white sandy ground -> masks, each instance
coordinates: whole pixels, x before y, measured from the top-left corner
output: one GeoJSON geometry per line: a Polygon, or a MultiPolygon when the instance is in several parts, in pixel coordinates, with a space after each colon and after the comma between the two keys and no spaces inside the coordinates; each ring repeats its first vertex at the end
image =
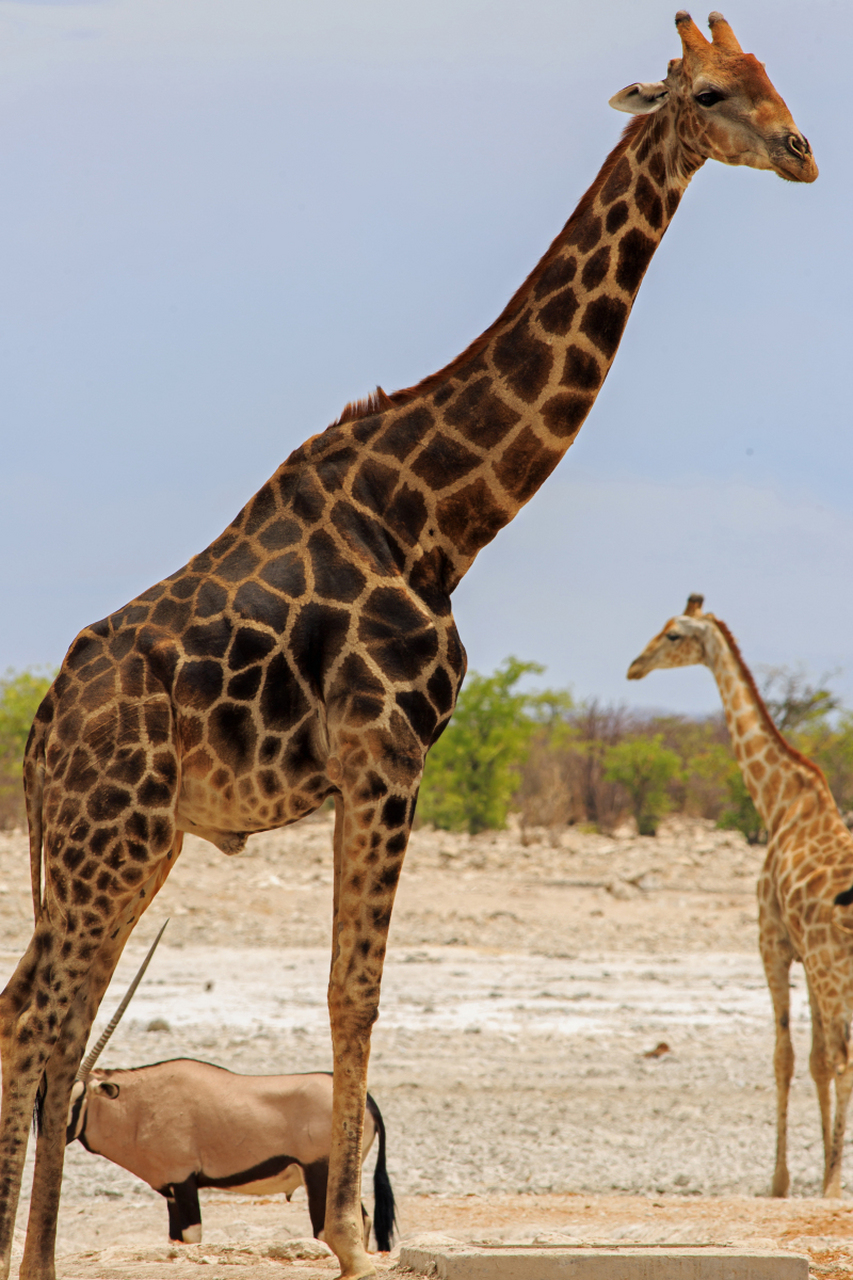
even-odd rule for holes
{"type": "MultiPolygon", "coordinates": [[[[853,1199],[834,1206],[818,1199],[822,1158],[817,1105],[807,1067],[809,1019],[802,971],[793,969],[793,1028],[799,1063],[791,1101],[790,1161],[794,1199],[784,1204],[766,1199],[775,1143],[772,1012],[756,947],[754,884],[762,853],[704,823],[671,822],[657,839],[609,838],[582,833],[510,832],[473,839],[426,831],[414,836],[396,908],[371,1063],[370,1087],[384,1114],[403,1240],[433,1233],[460,1239],[707,1240],[778,1244],[810,1253],[814,1275],[853,1275],[853,1199]],[[670,1050],[657,1059],[642,1056],[663,1040],[670,1050]]],[[[102,1060],[106,1066],[131,1066],[175,1056],[195,1056],[244,1072],[326,1070],[332,1061],[325,1002],[330,910],[331,826],[326,818],[251,840],[246,854],[232,860],[193,840],[128,947],[98,1022],[106,1020],[165,915],[172,916],[164,941],[122,1027],[102,1060]],[[146,1029],[156,1019],[169,1031],[146,1029]]],[[[202,1245],[168,1246],[165,1202],[132,1176],[74,1144],[68,1151],[59,1226],[60,1276],[77,1277],[206,1276],[334,1276],[334,1260],[289,1257],[313,1251],[304,1192],[291,1203],[204,1192],[202,1245]]],[[[27,941],[31,920],[25,840],[0,836],[0,978],[8,975],[27,941]]],[[[15,1247],[19,1255],[26,1218],[22,1204],[15,1247]]],[[[853,1188],[853,1152],[847,1152],[848,1179],[853,1188]]]]}

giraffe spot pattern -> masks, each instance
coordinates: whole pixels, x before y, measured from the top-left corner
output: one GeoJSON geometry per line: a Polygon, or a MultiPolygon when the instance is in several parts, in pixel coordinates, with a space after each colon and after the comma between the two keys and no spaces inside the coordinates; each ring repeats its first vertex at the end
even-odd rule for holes
{"type": "Polygon", "coordinates": [[[436,504],[436,520],[442,532],[448,540],[460,549],[462,555],[473,554],[494,537],[506,522],[506,510],[483,479],[480,478],[436,504]]]}
{"type": "Polygon", "coordinates": [[[586,334],[598,349],[607,357],[612,357],[618,347],[627,318],[628,309],[623,302],[604,294],[590,302],[586,307],[580,327],[582,332],[586,334]]]}
{"type": "Polygon", "coordinates": [[[542,410],[543,420],[551,434],[561,439],[571,439],[577,434],[591,407],[593,400],[591,395],[572,394],[567,392],[559,392],[546,401],[542,410]]]}
{"type": "Polygon", "coordinates": [[[577,221],[575,225],[569,224],[570,229],[567,238],[567,244],[576,245],[582,254],[588,253],[596,247],[600,240],[602,232],[602,221],[597,215],[591,215],[577,221]]]}
{"type": "Polygon", "coordinates": [[[621,229],[628,220],[630,215],[628,205],[625,200],[621,200],[609,209],[605,221],[605,226],[608,233],[612,235],[621,229]]]}
{"type": "Polygon", "coordinates": [[[563,288],[574,280],[577,272],[577,260],[574,255],[560,254],[545,265],[535,286],[533,293],[535,298],[539,299],[563,288]]]}
{"type": "Polygon", "coordinates": [[[602,188],[600,197],[604,205],[609,205],[627,194],[631,186],[633,175],[632,166],[627,156],[623,155],[615,166],[602,188]]]}
{"type": "Polygon", "coordinates": [[[658,231],[662,226],[664,218],[662,200],[645,174],[641,174],[637,182],[635,190],[635,202],[651,227],[658,231]]]}
{"type": "Polygon", "coordinates": [[[438,491],[449,486],[478,466],[481,460],[480,456],[452,438],[436,435],[423,448],[412,463],[412,471],[433,491],[438,491]]]}
{"type": "Polygon", "coordinates": [[[548,345],[533,335],[530,330],[529,314],[525,313],[517,323],[496,341],[494,352],[495,367],[504,375],[507,384],[518,397],[528,403],[535,401],[547,384],[553,363],[553,355],[548,345]]]}
{"type": "Polygon", "coordinates": [[[626,292],[633,296],[638,289],[656,247],[656,243],[637,228],[632,228],[622,238],[619,244],[618,262],[616,274],[616,282],[626,292]]]}
{"type": "Polygon", "coordinates": [[[610,247],[606,245],[600,248],[587,259],[582,272],[581,282],[586,292],[591,292],[598,288],[607,275],[610,263],[610,247]]]}
{"type": "Polygon", "coordinates": [[[538,314],[538,321],[547,332],[563,336],[569,332],[580,304],[573,288],[568,287],[552,297],[540,310],[538,314]]]}
{"type": "Polygon", "coordinates": [[[483,376],[462,391],[445,412],[446,421],[468,440],[486,449],[493,449],[520,420],[520,414],[499,398],[492,390],[489,377],[483,376]]]}
{"type": "MultiPolygon", "coordinates": [[[[434,421],[433,413],[425,407],[412,409],[390,424],[380,435],[376,442],[376,447],[379,452],[392,455],[400,462],[405,461],[420,444],[434,421]]],[[[452,394],[452,387],[444,387],[440,393],[445,400],[452,394]]]]}
{"type": "Polygon", "coordinates": [[[595,357],[590,353],[573,344],[567,349],[561,381],[562,385],[570,386],[586,391],[595,391],[602,381],[601,367],[595,357]]]}
{"type": "Polygon", "coordinates": [[[545,449],[538,437],[529,427],[525,427],[512,441],[495,467],[495,473],[507,492],[519,502],[526,502],[541,485],[559,461],[562,455],[559,451],[545,449]]]}

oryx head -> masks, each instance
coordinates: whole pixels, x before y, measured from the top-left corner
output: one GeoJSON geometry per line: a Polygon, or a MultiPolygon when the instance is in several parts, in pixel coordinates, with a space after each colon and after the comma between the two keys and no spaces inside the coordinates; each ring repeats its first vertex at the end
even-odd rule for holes
{"type": "Polygon", "coordinates": [[[70,1096],[66,1135],[66,1145],[83,1134],[85,1127],[85,1116],[88,1096],[118,1097],[119,1086],[108,1081],[93,1078],[93,1068],[119,1023],[134,994],[153,956],[168,923],[168,918],[159,932],[112,1018],[94,1046],[85,1057],[79,1068],[70,1096]]]}
{"type": "Polygon", "coordinates": [[[121,1086],[103,1077],[105,1073],[97,1071],[89,1074],[85,1080],[75,1080],[70,1099],[66,1133],[66,1145],[78,1138],[84,1140],[88,1108],[91,1101],[96,1098],[115,1099],[119,1096],[121,1086]]]}

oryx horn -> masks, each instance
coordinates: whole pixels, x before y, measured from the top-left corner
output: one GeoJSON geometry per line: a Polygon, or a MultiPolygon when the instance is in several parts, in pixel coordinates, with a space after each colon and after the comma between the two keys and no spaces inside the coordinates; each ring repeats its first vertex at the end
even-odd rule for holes
{"type": "Polygon", "coordinates": [[[169,920],[167,919],[157,935],[137,973],[113,1016],[97,1042],[84,1059],[77,1073],[76,1079],[81,1080],[88,1076],[119,1023],[147,968],[161,939],[169,920]]]}

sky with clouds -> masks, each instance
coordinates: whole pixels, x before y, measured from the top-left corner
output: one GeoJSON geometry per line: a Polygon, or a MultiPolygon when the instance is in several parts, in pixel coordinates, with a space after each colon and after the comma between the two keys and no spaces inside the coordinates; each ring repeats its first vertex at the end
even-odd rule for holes
{"type": "MultiPolygon", "coordinates": [[[[311,0],[0,0],[0,538],[0,667],[58,663],[78,628],[116,608],[209,543],[292,449],[378,383],[391,391],[440,367],[489,324],[565,222],[625,123],[606,106],[611,93],[635,79],[657,80],[679,48],[671,7],[654,0],[429,0],[311,0]]],[[[853,705],[853,437],[849,428],[851,179],[844,107],[853,22],[847,0],[740,0],[725,13],[745,47],[760,57],[815,151],[822,175],[811,188],[710,163],[697,175],[648,273],[611,374],[576,444],[534,500],[481,556],[455,595],[456,616],[474,668],[488,671],[509,653],[547,664],[546,681],[588,695],[697,713],[717,709],[716,691],[707,671],[657,672],[639,686],[625,682],[627,664],[693,590],[732,626],[751,664],[803,664],[815,676],[835,670],[835,687],[853,705]]]]}

